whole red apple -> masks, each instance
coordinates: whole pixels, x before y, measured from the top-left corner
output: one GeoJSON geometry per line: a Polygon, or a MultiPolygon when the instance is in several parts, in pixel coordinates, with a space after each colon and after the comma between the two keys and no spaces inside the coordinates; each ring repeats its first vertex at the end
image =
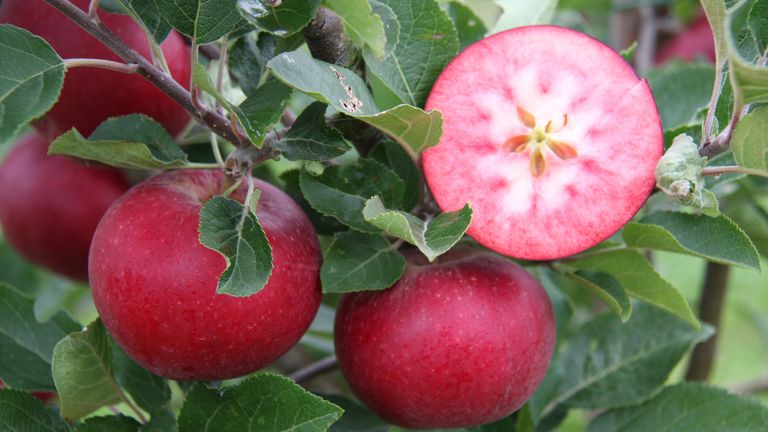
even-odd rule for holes
{"type": "Polygon", "coordinates": [[[662,64],[673,58],[687,61],[691,61],[698,58],[702,58],[714,63],[715,61],[715,46],[714,37],[711,28],[705,15],[702,15],[660,48],[655,60],[657,64],[662,64]]]}
{"type": "Polygon", "coordinates": [[[101,217],[115,200],[130,187],[118,170],[105,167],[87,166],[81,161],[63,156],[47,156],[47,150],[50,142],[34,131],[23,137],[9,153],[0,167],[0,223],[6,240],[26,258],[53,271],[74,279],[87,280],[88,256],[91,239],[101,217]]]}
{"type": "MultiPolygon", "coordinates": [[[[180,380],[208,380],[225,379],[244,375],[271,363],[297,342],[307,329],[317,312],[321,298],[319,281],[320,251],[318,240],[310,221],[297,204],[285,193],[262,181],[255,181],[261,193],[257,209],[258,218],[272,248],[274,268],[267,284],[260,292],[248,297],[235,297],[216,293],[218,278],[227,266],[224,257],[199,243],[199,212],[204,202],[223,191],[224,175],[218,171],[176,171],[160,175],[137,185],[116,202],[101,221],[94,236],[90,258],[90,279],[95,303],[104,324],[116,341],[131,358],[157,375],[180,380]]],[[[233,194],[233,198],[243,201],[246,190],[245,186],[233,194]]]]}
{"type": "MultiPolygon", "coordinates": [[[[55,392],[42,391],[38,392],[31,392],[32,396],[33,396],[41,401],[45,404],[49,403],[52,400],[57,396],[55,392]]],[[[6,386],[1,378],[0,381],[0,390],[6,386]]]]}
{"type": "Polygon", "coordinates": [[[487,423],[507,416],[524,404],[542,380],[550,361],[555,339],[555,320],[547,294],[534,278],[514,263],[490,253],[468,248],[457,248],[430,264],[411,255],[406,273],[394,287],[381,291],[346,294],[337,311],[335,326],[336,352],[341,370],[355,395],[377,414],[389,422],[409,428],[455,428],[487,423]]]}
{"type": "MultiPolygon", "coordinates": [[[[51,139],[75,126],[81,134],[87,136],[102,122],[110,117],[138,113],[147,115],[158,121],[173,135],[177,135],[189,122],[189,115],[182,107],[138,74],[128,75],[123,73],[81,66],[67,71],[60,99],[36,127],[51,139]]],[[[120,58],[100,42],[43,0],[4,0],[0,6],[0,23],[8,23],[24,28],[46,40],[62,58],[93,58],[123,62],[120,58]]],[[[140,54],[150,59],[150,50],[145,33],[129,16],[99,11],[101,22],[140,54]]],[[[188,89],[190,79],[190,53],[181,36],[172,31],[161,46],[173,78],[188,89]]],[[[85,11],[88,7],[90,0],[72,0],[74,4],[85,11]]]]}
{"type": "Polygon", "coordinates": [[[459,210],[469,201],[474,214],[467,233],[484,246],[505,255],[530,260],[548,260],[576,254],[605,240],[627,223],[643,205],[655,187],[655,167],[663,151],[663,136],[659,115],[650,87],[616,51],[590,36],[558,26],[526,26],[495,34],[468,47],[448,65],[438,78],[428,97],[426,109],[439,109],[443,115],[443,132],[439,143],[422,154],[425,178],[439,206],[446,211],[459,210]]]}

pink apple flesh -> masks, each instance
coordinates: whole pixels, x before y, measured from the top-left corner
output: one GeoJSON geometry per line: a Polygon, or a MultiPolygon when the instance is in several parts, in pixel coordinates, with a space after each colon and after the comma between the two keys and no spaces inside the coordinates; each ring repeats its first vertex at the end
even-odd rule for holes
{"type": "MultiPolygon", "coordinates": [[[[285,193],[266,183],[257,180],[256,186],[261,192],[257,215],[272,248],[274,268],[266,287],[248,298],[216,294],[218,279],[226,265],[224,257],[199,243],[199,213],[203,203],[223,190],[223,173],[211,171],[178,171],[163,174],[137,185],[122,197],[105,215],[94,236],[90,258],[90,277],[95,303],[104,325],[127,354],[145,368],[163,377],[184,380],[211,380],[232,378],[249,373],[272,362],[294,345],[308,328],[318,309],[321,297],[319,282],[320,250],[316,235],[306,215],[285,193]]],[[[240,188],[232,197],[243,200],[245,188],[240,188]]]]}
{"type": "Polygon", "coordinates": [[[555,336],[555,322],[550,302],[543,288],[522,268],[507,260],[489,253],[466,248],[456,248],[431,265],[412,256],[405,274],[395,286],[384,291],[352,293],[344,296],[337,313],[335,328],[336,352],[342,372],[356,396],[377,414],[395,424],[410,428],[450,428],[476,425],[503,418],[519,408],[533,393],[543,378],[551,358],[555,336]]]}
{"type": "Polygon", "coordinates": [[[555,259],[577,253],[597,244],[618,230],[641,208],[654,186],[654,168],[663,151],[663,137],[659,116],[650,88],[615,51],[593,38],[568,29],[552,26],[528,26],[496,34],[469,47],[450,63],[438,79],[425,106],[443,112],[443,133],[439,144],[423,153],[423,166],[430,189],[442,210],[453,211],[469,202],[475,212],[468,233],[480,243],[496,251],[512,257],[535,260],[555,259]]]}
{"type": "Polygon", "coordinates": [[[18,251],[29,260],[48,269],[74,279],[86,280],[88,273],[88,256],[91,239],[98,223],[111,204],[130,187],[117,169],[100,166],[86,166],[84,162],[64,156],[47,156],[49,141],[37,133],[33,132],[21,139],[9,153],[0,168],[0,220],[5,238],[18,251]]]}

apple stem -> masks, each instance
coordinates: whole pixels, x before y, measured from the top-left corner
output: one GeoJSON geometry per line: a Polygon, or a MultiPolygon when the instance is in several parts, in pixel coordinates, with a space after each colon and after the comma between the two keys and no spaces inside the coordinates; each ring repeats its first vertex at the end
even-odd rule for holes
{"type": "Polygon", "coordinates": [[[221,44],[220,55],[217,71],[216,82],[216,90],[221,93],[223,86],[223,82],[226,70],[227,59],[228,55],[228,40],[225,36],[221,44]]]}
{"type": "Polygon", "coordinates": [[[146,424],[148,420],[139,408],[127,397],[121,389],[120,395],[126,405],[129,409],[135,413],[139,420],[142,424],[146,424]]]}
{"type": "Polygon", "coordinates": [[[185,166],[182,166],[174,169],[218,169],[223,167],[223,162],[222,164],[216,163],[190,163],[185,166]]]}
{"type": "MultiPolygon", "coordinates": [[[[134,50],[124,41],[107,28],[100,20],[95,20],[88,14],[67,0],[44,0],[50,5],[58,10],[110,49],[124,61],[129,64],[137,65],[137,72],[151,82],[189,112],[192,117],[239,148],[246,148],[252,146],[248,139],[232,132],[230,121],[216,111],[205,108],[199,110],[194,106],[189,92],[166,73],[134,50]]],[[[271,149],[264,150],[271,153],[271,149]]]]}
{"type": "MultiPolygon", "coordinates": [[[[734,131],[739,121],[748,114],[750,108],[750,104],[744,104],[743,97],[740,91],[734,92],[733,111],[727,126],[716,136],[712,138],[712,126],[718,101],[721,93],[725,72],[725,60],[723,64],[718,67],[712,95],[703,127],[703,137],[700,149],[700,154],[710,158],[729,149],[734,131]]],[[[756,67],[764,67],[768,59],[768,48],[756,62],[756,67]]],[[[731,76],[732,84],[733,88],[736,88],[733,76],[731,76]]]]}
{"type": "Polygon", "coordinates": [[[746,168],[739,166],[710,166],[703,169],[703,175],[708,176],[718,176],[724,174],[732,174],[730,173],[752,175],[764,177],[768,177],[768,171],[762,171],[764,170],[746,168]]]}
{"type": "Polygon", "coordinates": [[[100,4],[100,0],[91,0],[89,6],[88,10],[88,14],[91,18],[91,19],[95,21],[99,21],[98,13],[98,9],[100,4]]]}
{"type": "Polygon", "coordinates": [[[108,60],[84,58],[73,58],[69,59],[64,59],[65,68],[70,69],[80,67],[89,67],[105,69],[128,74],[136,73],[138,70],[138,65],[134,64],[126,64],[108,60]]]}
{"type": "Polygon", "coordinates": [[[287,376],[297,383],[301,383],[327,372],[331,371],[338,367],[337,359],[334,354],[324,358],[294,372],[287,376]]]}
{"type": "Polygon", "coordinates": [[[221,152],[218,142],[217,135],[211,131],[210,135],[210,139],[212,150],[216,163],[220,167],[224,167],[225,165],[221,152]]]}
{"type": "Polygon", "coordinates": [[[712,140],[712,130],[716,109],[717,102],[722,91],[722,87],[724,82],[725,72],[722,65],[716,70],[715,80],[713,85],[713,89],[704,123],[703,124],[703,129],[702,150],[710,144],[712,140]]]}

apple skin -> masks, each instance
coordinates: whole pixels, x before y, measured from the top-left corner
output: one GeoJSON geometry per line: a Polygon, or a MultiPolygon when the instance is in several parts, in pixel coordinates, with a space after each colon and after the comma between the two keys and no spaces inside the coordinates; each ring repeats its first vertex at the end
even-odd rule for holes
{"type": "MultiPolygon", "coordinates": [[[[57,394],[55,392],[42,391],[38,392],[31,392],[32,396],[36,398],[46,404],[56,398],[57,394]]],[[[2,379],[0,379],[0,389],[6,388],[2,379]]]]}
{"type": "Polygon", "coordinates": [[[698,18],[681,32],[662,46],[657,55],[655,61],[658,65],[665,63],[671,59],[675,58],[687,61],[692,61],[698,58],[703,58],[715,63],[715,44],[713,34],[705,14],[698,18]]]}
{"type": "MultiPolygon", "coordinates": [[[[189,115],[182,107],[138,74],[130,75],[98,68],[80,67],[67,71],[60,99],[36,127],[51,139],[74,127],[85,136],[89,136],[98,125],[109,117],[138,113],[148,115],[164,126],[171,135],[177,135],[189,123],[189,115]]],[[[0,6],[0,23],[9,23],[25,29],[45,39],[62,58],[94,58],[123,62],[120,58],[95,38],[83,30],[64,15],[42,0],[4,0],[0,6]]],[[[128,16],[99,11],[99,16],[103,23],[130,46],[146,58],[151,59],[149,46],[143,30],[128,16]]],[[[188,89],[190,80],[190,57],[189,48],[178,33],[171,32],[161,46],[173,78],[188,89]]],[[[89,0],[73,0],[74,4],[85,11],[88,7],[89,0]]]]}
{"type": "MultiPolygon", "coordinates": [[[[318,239],[308,218],[290,197],[275,187],[257,179],[256,188],[262,190],[256,213],[272,248],[274,268],[267,285],[249,298],[216,294],[218,279],[227,266],[223,256],[199,243],[199,212],[204,202],[222,191],[224,177],[220,171],[171,171],[152,178],[134,187],[113,205],[100,223],[93,240],[90,258],[90,279],[95,303],[104,324],[115,340],[132,359],[155,374],[176,380],[217,380],[241,376],[268,365],[295,344],[309,327],[318,310],[321,298],[319,275],[321,255],[318,239]]],[[[247,187],[243,186],[231,196],[243,202],[247,187]]]]}
{"type": "Polygon", "coordinates": [[[0,167],[0,222],[6,240],[27,259],[48,269],[73,279],[87,280],[88,256],[91,239],[100,219],[114,201],[128,189],[129,185],[118,170],[99,166],[87,166],[81,161],[63,156],[47,156],[47,150],[50,142],[39,134],[34,132],[24,136],[9,153],[0,167]]]}
{"type": "Polygon", "coordinates": [[[552,355],[556,330],[552,307],[546,292],[525,270],[510,261],[489,253],[468,248],[456,248],[429,265],[422,257],[409,256],[409,264],[402,279],[391,288],[381,291],[351,293],[344,296],[337,312],[335,324],[335,346],[340,368],[355,395],[383,419],[400,426],[417,429],[450,428],[473,426],[501,419],[521,407],[533,393],[544,377],[552,355]]]}

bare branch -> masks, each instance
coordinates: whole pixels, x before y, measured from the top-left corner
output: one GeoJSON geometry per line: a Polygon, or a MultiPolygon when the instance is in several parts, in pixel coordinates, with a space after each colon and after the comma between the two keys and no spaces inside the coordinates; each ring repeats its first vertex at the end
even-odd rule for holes
{"type": "MultiPolygon", "coordinates": [[[[725,298],[730,267],[722,264],[710,262],[707,265],[706,275],[699,304],[699,318],[719,330],[725,298]]],[[[718,332],[709,339],[696,346],[691,357],[686,377],[687,380],[704,381],[708,379],[713,368],[717,346],[718,332]]]]}
{"type": "Polygon", "coordinates": [[[297,383],[303,382],[334,369],[338,366],[337,358],[333,355],[331,355],[307,366],[287,376],[297,383]]]}
{"type": "Polygon", "coordinates": [[[49,4],[64,14],[90,34],[98,39],[124,61],[129,64],[137,65],[137,73],[143,76],[178,103],[196,120],[206,125],[214,132],[241,148],[251,146],[250,142],[233,133],[227,119],[214,111],[208,110],[198,111],[193,104],[189,92],[168,75],[134,50],[120,38],[112,32],[102,22],[93,20],[89,15],[67,0],[44,0],[49,4]]]}
{"type": "Polygon", "coordinates": [[[344,66],[351,66],[355,61],[356,53],[351,42],[346,36],[344,32],[343,23],[339,16],[332,11],[324,7],[320,7],[313,21],[304,29],[303,33],[310,51],[313,57],[327,62],[344,66]]]}

